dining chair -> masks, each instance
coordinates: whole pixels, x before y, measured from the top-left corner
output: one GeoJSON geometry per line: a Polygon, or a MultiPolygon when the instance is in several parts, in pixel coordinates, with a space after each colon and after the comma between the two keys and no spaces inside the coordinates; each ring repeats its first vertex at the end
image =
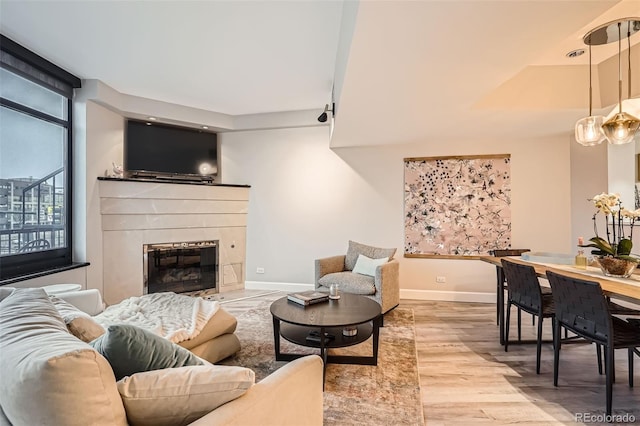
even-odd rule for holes
{"type": "Polygon", "coordinates": [[[606,384],[606,414],[610,417],[612,409],[612,389],[614,374],[614,349],[627,349],[629,366],[629,386],[633,387],[633,360],[635,348],[640,347],[640,329],[623,320],[613,316],[610,311],[608,302],[598,282],[571,277],[548,270],[546,274],[550,283],[555,306],[554,343],[554,386],[558,386],[559,359],[561,346],[560,328],[564,327],[579,336],[604,348],[606,384]]]}
{"type": "MultiPolygon", "coordinates": [[[[496,266],[497,285],[496,286],[496,307],[497,323],[500,327],[500,343],[504,345],[504,325],[500,319],[504,320],[504,291],[508,290],[508,284],[506,284],[503,269],[501,266],[496,266]]],[[[491,255],[496,257],[517,256],[530,251],[530,249],[495,249],[490,251],[491,255]]],[[[521,314],[521,310],[518,308],[518,329],[520,334],[521,314]]],[[[533,323],[531,324],[535,325],[535,315],[532,318],[533,323]]]]}
{"type": "MultiPolygon", "coordinates": [[[[510,316],[511,306],[514,305],[520,310],[524,311],[538,318],[536,365],[536,373],[540,375],[540,363],[541,351],[543,318],[554,318],[554,304],[552,295],[547,292],[543,293],[534,268],[532,266],[519,264],[503,259],[501,261],[503,269],[508,285],[508,290],[505,325],[505,341],[504,343],[505,351],[508,351],[509,338],[510,316]]],[[[518,341],[521,336],[520,329],[520,323],[518,320],[518,341]]]]}

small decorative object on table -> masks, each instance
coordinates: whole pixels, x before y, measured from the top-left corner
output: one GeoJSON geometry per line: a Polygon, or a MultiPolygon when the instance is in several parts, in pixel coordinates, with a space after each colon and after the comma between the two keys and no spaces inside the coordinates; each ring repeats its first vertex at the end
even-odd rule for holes
{"type": "Polygon", "coordinates": [[[329,299],[329,295],[326,293],[315,291],[303,291],[305,292],[291,293],[286,296],[288,300],[305,306],[326,301],[329,299]]]}
{"type": "Polygon", "coordinates": [[[591,247],[596,249],[591,252],[595,256],[602,271],[606,276],[627,278],[632,274],[640,261],[640,257],[631,253],[634,224],[640,217],[640,209],[633,211],[628,210],[622,207],[619,194],[609,194],[603,193],[595,196],[592,200],[598,210],[593,217],[595,237],[590,238],[591,244],[581,245],[579,247],[591,247]],[[606,240],[598,236],[596,218],[601,211],[605,217],[606,235],[606,240]],[[626,227],[629,227],[629,236],[626,235],[626,227]]]}
{"type": "Polygon", "coordinates": [[[124,174],[124,171],[123,166],[114,162],[112,162],[113,175],[111,176],[114,178],[122,178],[124,174]]]}
{"type": "MultiPolygon", "coordinates": [[[[587,269],[587,259],[585,255],[584,254],[584,250],[578,250],[578,254],[575,258],[575,264],[576,268],[581,269],[587,269]]],[[[584,243],[583,237],[579,237],[578,240],[578,246],[582,246],[584,243]]]]}
{"type": "MultiPolygon", "coordinates": [[[[317,343],[321,342],[320,332],[318,331],[310,331],[306,338],[306,341],[317,343]]],[[[335,336],[329,333],[324,333],[325,341],[330,341],[335,339],[335,336]]]]}
{"type": "Polygon", "coordinates": [[[346,326],[348,327],[344,327],[342,333],[344,336],[351,337],[356,336],[358,332],[357,326],[346,326]]]}
{"type": "Polygon", "coordinates": [[[339,289],[339,285],[337,284],[331,284],[330,289],[329,298],[335,300],[336,300],[340,298],[339,289]]]}

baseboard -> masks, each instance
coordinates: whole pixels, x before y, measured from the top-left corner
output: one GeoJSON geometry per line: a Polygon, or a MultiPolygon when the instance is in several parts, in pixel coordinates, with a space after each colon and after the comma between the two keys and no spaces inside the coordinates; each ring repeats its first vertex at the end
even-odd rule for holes
{"type": "Polygon", "coordinates": [[[314,284],[292,283],[272,282],[250,281],[245,281],[245,289],[268,290],[275,290],[291,292],[296,292],[310,290],[314,290],[314,284]]]}
{"type": "MultiPolygon", "coordinates": [[[[487,303],[496,303],[496,298],[495,293],[467,292],[444,291],[426,290],[400,289],[400,298],[405,299],[439,301],[472,302],[487,303]]],[[[291,292],[310,290],[314,289],[314,284],[273,282],[245,281],[245,289],[268,290],[275,290],[291,292]]]]}
{"type": "Polygon", "coordinates": [[[496,303],[496,298],[495,293],[465,292],[446,291],[426,290],[400,289],[400,298],[403,299],[424,300],[437,301],[472,302],[487,303],[496,303]]]}

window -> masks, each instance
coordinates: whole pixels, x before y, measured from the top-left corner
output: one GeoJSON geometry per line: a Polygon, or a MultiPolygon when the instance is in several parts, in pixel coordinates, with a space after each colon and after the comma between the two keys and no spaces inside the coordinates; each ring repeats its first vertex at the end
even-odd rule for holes
{"type": "Polygon", "coordinates": [[[71,233],[72,229],[71,201],[72,197],[71,173],[72,157],[72,107],[73,89],[80,87],[81,80],[0,34],[0,279],[12,278],[70,265],[72,261],[71,233]]]}

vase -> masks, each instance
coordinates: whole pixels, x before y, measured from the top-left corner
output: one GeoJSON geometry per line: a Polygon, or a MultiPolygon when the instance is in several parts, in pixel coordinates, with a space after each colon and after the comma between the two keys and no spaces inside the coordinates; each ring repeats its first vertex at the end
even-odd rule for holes
{"type": "Polygon", "coordinates": [[[630,276],[638,265],[638,263],[629,260],[604,256],[602,256],[597,258],[598,263],[602,271],[605,276],[622,278],[626,278],[630,276]]]}

